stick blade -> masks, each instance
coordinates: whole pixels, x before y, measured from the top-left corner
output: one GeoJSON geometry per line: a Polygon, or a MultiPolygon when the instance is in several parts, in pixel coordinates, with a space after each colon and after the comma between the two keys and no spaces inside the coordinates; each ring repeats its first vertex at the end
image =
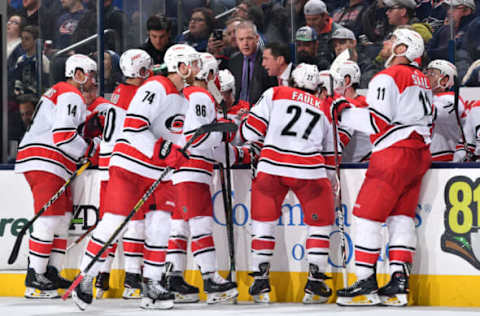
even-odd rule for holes
{"type": "Polygon", "coordinates": [[[8,262],[9,265],[13,264],[16,260],[18,256],[22,241],[25,234],[25,232],[21,231],[17,236],[16,240],[11,252],[8,262]]]}
{"type": "Polygon", "coordinates": [[[83,280],[84,276],[83,274],[79,274],[75,280],[73,282],[70,287],[66,290],[64,294],[61,298],[63,299],[61,300],[66,300],[77,286],[79,285],[82,280],[83,280]]]}

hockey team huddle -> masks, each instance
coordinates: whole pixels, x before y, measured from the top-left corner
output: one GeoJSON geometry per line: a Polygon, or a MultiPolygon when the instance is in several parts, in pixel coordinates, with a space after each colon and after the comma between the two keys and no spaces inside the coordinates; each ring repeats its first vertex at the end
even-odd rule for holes
{"type": "Polygon", "coordinates": [[[109,287],[109,272],[118,242],[123,241],[126,271],[124,298],[140,298],[143,309],[170,309],[177,303],[199,301],[199,289],[185,282],[183,276],[189,239],[194,260],[200,271],[208,304],[232,301],[238,296],[237,283],[219,276],[213,234],[213,209],[210,190],[214,165],[250,164],[254,170],[251,191],[251,222],[252,232],[250,268],[253,281],[248,292],[256,302],[269,302],[269,269],[275,246],[275,229],[286,193],[293,191],[300,202],[308,232],[305,245],[309,270],[303,303],[325,303],[333,292],[326,282],[329,251],[329,236],[335,221],[335,202],[339,185],[336,171],[338,160],[354,162],[369,161],[367,172],[354,206],[353,236],[357,282],[336,292],[338,305],[408,305],[409,275],[416,247],[415,215],[422,179],[433,160],[464,161],[475,142],[476,132],[474,121],[470,122],[461,99],[458,107],[469,147],[459,141],[459,128],[454,117],[454,93],[450,92],[456,73],[455,66],[444,60],[433,60],[422,73],[418,63],[424,51],[423,38],[413,30],[400,28],[393,33],[391,55],[382,70],[371,81],[365,98],[354,91],[360,80],[360,69],[354,61],[344,61],[327,71],[319,71],[315,65],[300,64],[291,72],[290,85],[268,88],[254,105],[235,103],[235,79],[228,70],[218,71],[217,60],[208,53],[199,53],[186,44],[176,44],[168,49],[164,59],[168,72],[165,76],[152,74],[152,59],[144,50],[132,49],[122,54],[120,64],[125,80],[117,87],[109,100],[96,96],[96,63],[85,55],[74,54],[66,60],[66,81],[55,84],[42,97],[37,105],[32,124],[19,145],[15,171],[24,174],[33,194],[35,213],[43,206],[87,159],[109,174],[100,186],[100,221],[90,237],[80,265],[81,275],[73,282],[60,277],[67,245],[67,234],[72,215],[72,191],[68,188],[34,223],[29,242],[29,264],[25,282],[27,298],[59,298],[57,290],[71,288],[74,302],[82,310],[92,303],[94,285],[98,299],[109,287]],[[389,233],[390,282],[378,288],[375,267],[383,242],[380,228],[386,223],[389,233]],[[130,216],[137,203],[157,179],[162,179],[149,199],[130,216]],[[126,226],[110,246],[107,241],[125,221],[126,226]],[[233,122],[239,129],[226,128],[233,122]]]}

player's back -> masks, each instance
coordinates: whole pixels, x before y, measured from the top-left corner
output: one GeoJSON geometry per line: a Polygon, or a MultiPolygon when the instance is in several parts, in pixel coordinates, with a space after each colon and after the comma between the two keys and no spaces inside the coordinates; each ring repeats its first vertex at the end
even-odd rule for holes
{"type": "Polygon", "coordinates": [[[331,126],[325,113],[321,108],[321,101],[313,95],[298,89],[283,86],[270,89],[257,104],[252,112],[259,118],[268,120],[268,125],[259,161],[258,170],[271,174],[306,179],[319,178],[325,176],[325,159],[322,154],[333,149],[332,145],[331,126]]]}

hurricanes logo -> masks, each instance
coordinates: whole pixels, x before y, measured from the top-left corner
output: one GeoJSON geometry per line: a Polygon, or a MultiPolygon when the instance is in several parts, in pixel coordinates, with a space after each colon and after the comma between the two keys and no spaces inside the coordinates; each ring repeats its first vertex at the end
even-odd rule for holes
{"type": "Polygon", "coordinates": [[[464,176],[457,176],[450,179],[447,183],[444,194],[446,208],[444,217],[445,231],[441,238],[441,247],[443,251],[459,256],[468,262],[477,269],[480,270],[480,191],[480,178],[474,181],[464,176]]]}
{"type": "Polygon", "coordinates": [[[185,116],[181,114],[175,114],[167,119],[165,123],[167,129],[171,132],[175,134],[180,134],[183,132],[184,118],[185,116]]]}

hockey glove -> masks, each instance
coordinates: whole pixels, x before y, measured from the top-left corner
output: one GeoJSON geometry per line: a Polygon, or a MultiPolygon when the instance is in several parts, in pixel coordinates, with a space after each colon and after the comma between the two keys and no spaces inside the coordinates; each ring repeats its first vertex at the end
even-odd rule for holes
{"type": "Polygon", "coordinates": [[[331,104],[330,108],[330,112],[332,119],[336,118],[336,121],[340,121],[342,111],[346,109],[351,108],[352,106],[345,98],[341,97],[340,98],[334,99],[331,104]]]}
{"type": "MultiPolygon", "coordinates": [[[[230,143],[235,137],[236,132],[226,132],[228,133],[224,133],[223,136],[222,141],[230,143]]],[[[217,121],[219,123],[234,123],[234,121],[230,119],[218,118],[217,121]]]]}
{"type": "Polygon", "coordinates": [[[92,112],[86,119],[84,123],[79,126],[79,128],[78,132],[86,138],[92,138],[100,136],[103,134],[103,126],[102,121],[100,117],[99,112],[92,112]]]}
{"type": "Polygon", "coordinates": [[[252,154],[250,151],[249,147],[245,146],[233,146],[234,151],[235,155],[235,163],[238,164],[250,164],[252,159],[252,154]]]}
{"type": "Polygon", "coordinates": [[[101,139],[99,137],[95,137],[93,138],[86,138],[85,140],[87,143],[87,148],[84,155],[85,158],[91,158],[96,155],[97,151],[98,152],[101,139]]]}
{"type": "Polygon", "coordinates": [[[166,165],[175,169],[179,169],[181,166],[187,162],[189,158],[180,151],[181,147],[172,143],[172,142],[167,140],[161,139],[159,142],[159,146],[158,157],[165,162],[166,165]]]}

